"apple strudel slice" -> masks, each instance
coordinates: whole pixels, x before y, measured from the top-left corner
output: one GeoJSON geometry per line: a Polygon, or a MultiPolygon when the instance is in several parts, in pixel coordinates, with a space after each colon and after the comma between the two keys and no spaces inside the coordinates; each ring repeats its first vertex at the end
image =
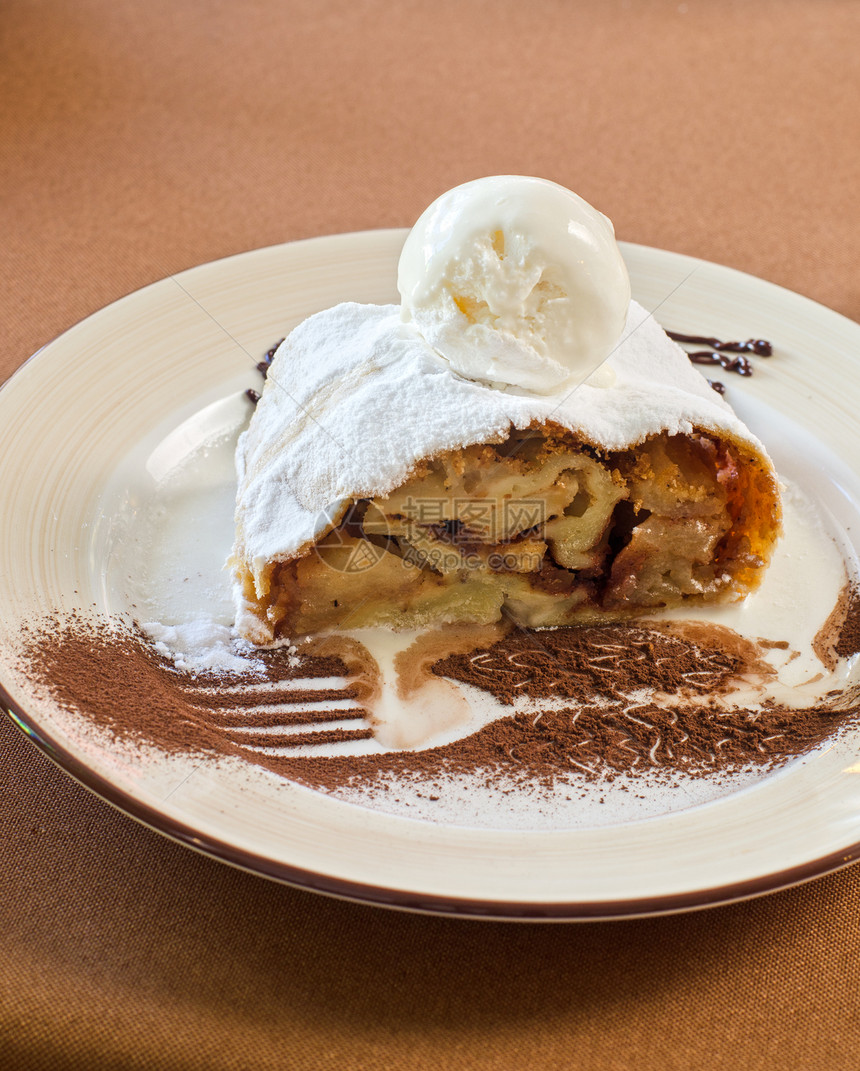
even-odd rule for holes
{"type": "Polygon", "coordinates": [[[542,395],[465,380],[400,319],[397,306],[340,305],[312,317],[294,330],[275,355],[262,397],[237,449],[238,486],[233,570],[238,632],[257,645],[321,631],[378,626],[414,628],[449,622],[492,623],[504,615],[527,627],[549,627],[589,620],[623,618],[683,603],[740,599],[757,587],[781,529],[778,481],[763,447],[646,312],[633,302],[623,339],[605,364],[570,395],[542,395]]]}

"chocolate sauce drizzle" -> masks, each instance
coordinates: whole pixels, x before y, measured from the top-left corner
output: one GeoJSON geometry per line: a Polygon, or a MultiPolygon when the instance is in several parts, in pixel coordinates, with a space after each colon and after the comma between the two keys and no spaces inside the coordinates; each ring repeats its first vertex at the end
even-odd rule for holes
{"type": "MultiPolygon", "coordinates": [[[[773,353],[771,342],[761,339],[749,339],[745,341],[725,341],[709,336],[690,335],[666,330],[667,335],[676,342],[710,347],[705,350],[686,351],[691,363],[706,365],[718,365],[728,372],[733,372],[742,376],[749,376],[753,374],[753,367],[746,354],[768,357],[773,353]]],[[[725,386],[721,382],[708,380],[712,388],[720,394],[725,394],[725,386]]]]}
{"type": "MultiPolygon", "coordinates": [[[[285,339],[281,338],[266,351],[262,360],[256,364],[256,368],[260,373],[264,381],[267,378],[268,372],[276,351],[285,339]]],[[[245,390],[245,394],[255,406],[260,398],[260,393],[252,388],[245,390]]]]}
{"type": "Polygon", "coordinates": [[[772,356],[772,346],[770,342],[760,339],[750,339],[743,342],[730,341],[726,342],[713,337],[691,335],[687,335],[671,331],[666,331],[669,337],[678,342],[709,346],[711,350],[727,353],[753,353],[760,356],[772,356]]]}
{"type": "MultiPolygon", "coordinates": [[[[770,342],[762,339],[750,339],[743,341],[725,341],[709,336],[692,335],[666,330],[667,336],[675,342],[710,347],[704,350],[685,351],[691,362],[695,364],[720,366],[723,370],[743,376],[752,376],[753,368],[746,353],[768,358],[774,351],[770,342]]],[[[276,351],[284,340],[280,338],[265,354],[263,359],[255,366],[265,380],[276,351]]],[[[725,394],[725,386],[721,381],[706,380],[715,392],[725,394]]],[[[261,396],[258,391],[250,388],[244,392],[255,406],[261,396]]]]}

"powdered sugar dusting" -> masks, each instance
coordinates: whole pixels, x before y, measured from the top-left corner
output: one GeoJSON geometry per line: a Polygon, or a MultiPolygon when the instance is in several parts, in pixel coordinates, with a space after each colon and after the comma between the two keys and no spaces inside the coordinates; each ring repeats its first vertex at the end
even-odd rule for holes
{"type": "Polygon", "coordinates": [[[498,389],[460,377],[414,330],[400,321],[399,307],[344,303],[312,316],[297,327],[278,349],[251,425],[238,444],[237,557],[247,562],[257,577],[267,561],[293,558],[335,521],[349,499],[385,495],[404,481],[420,460],[444,451],[505,437],[510,431],[552,421],[601,449],[618,450],[633,447],[654,433],[689,434],[694,427],[729,436],[762,456],[765,449],[691,365],[687,357],[642,307],[632,301],[624,337],[601,370],[570,394],[539,395],[513,388],[498,389]]]}
{"type": "Polygon", "coordinates": [[[215,672],[244,674],[263,671],[263,663],[253,657],[253,647],[236,639],[232,629],[216,622],[210,617],[201,615],[183,623],[171,625],[153,621],[142,624],[142,629],[153,642],[156,650],[163,656],[170,659],[178,669],[188,672],[215,672]]]}

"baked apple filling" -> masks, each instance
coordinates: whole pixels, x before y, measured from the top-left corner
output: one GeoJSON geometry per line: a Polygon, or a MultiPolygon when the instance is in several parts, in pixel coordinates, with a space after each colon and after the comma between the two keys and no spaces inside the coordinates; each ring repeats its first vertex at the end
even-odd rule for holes
{"type": "Polygon", "coordinates": [[[740,459],[738,445],[704,433],[652,436],[633,449],[600,451],[559,426],[512,433],[502,442],[468,446],[419,462],[406,482],[388,495],[351,501],[324,534],[300,558],[271,562],[255,583],[249,571],[241,577],[244,596],[265,632],[277,637],[374,626],[416,628],[451,622],[492,623],[505,616],[526,627],[558,626],[598,618],[619,618],[691,600],[713,601],[742,597],[755,585],[773,540],[772,475],[754,456],[740,459]]]}

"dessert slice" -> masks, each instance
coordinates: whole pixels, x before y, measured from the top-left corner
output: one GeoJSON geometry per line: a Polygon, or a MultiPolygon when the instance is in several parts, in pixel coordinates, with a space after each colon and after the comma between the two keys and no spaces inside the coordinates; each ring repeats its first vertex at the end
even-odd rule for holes
{"type": "Polygon", "coordinates": [[[779,485],[763,448],[646,312],[632,302],[624,337],[605,365],[568,396],[497,387],[459,376],[417,333],[401,322],[397,306],[341,305],[310,318],[292,333],[275,356],[264,393],[237,453],[239,476],[233,568],[239,633],[257,645],[307,633],[372,626],[414,628],[449,622],[492,623],[504,615],[529,628],[620,618],[682,603],[738,599],[755,588],[780,530],[779,485]]]}

